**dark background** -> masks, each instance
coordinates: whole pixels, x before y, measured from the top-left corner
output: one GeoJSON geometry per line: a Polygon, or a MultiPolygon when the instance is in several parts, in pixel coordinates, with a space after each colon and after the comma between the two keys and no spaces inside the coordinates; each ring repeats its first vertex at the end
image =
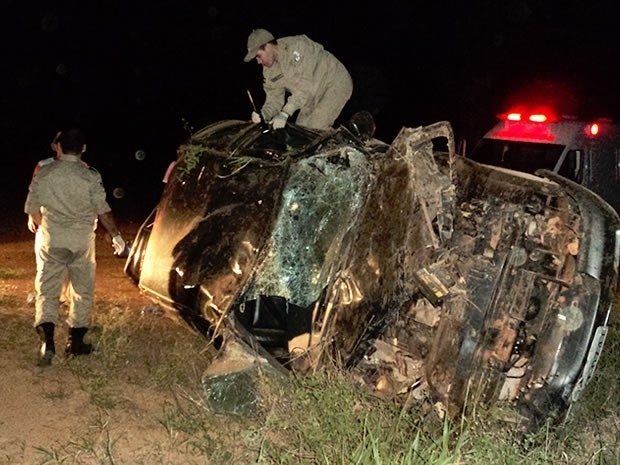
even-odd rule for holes
{"type": "Polygon", "coordinates": [[[457,138],[472,144],[491,126],[510,98],[555,96],[563,111],[579,115],[618,118],[618,52],[620,16],[611,2],[494,0],[469,2],[411,1],[358,2],[260,2],[179,0],[174,2],[120,1],[52,1],[4,0],[2,11],[2,136],[5,160],[2,176],[2,215],[20,215],[35,162],[52,155],[49,144],[58,129],[75,125],[85,128],[90,139],[85,160],[102,173],[112,207],[118,215],[144,215],[153,208],[163,188],[161,178],[176,149],[192,130],[222,119],[249,119],[251,108],[245,89],[250,89],[259,108],[263,101],[261,68],[255,62],[243,63],[248,33],[257,26],[269,29],[276,37],[304,34],[322,44],[346,65],[354,78],[354,95],[343,112],[342,119],[360,109],[370,110],[376,120],[379,138],[390,142],[402,126],[414,127],[448,119],[452,124],[457,138]],[[125,191],[118,199],[112,193],[116,187],[125,191]],[[143,150],[146,158],[138,160],[135,154],[143,150]]]}

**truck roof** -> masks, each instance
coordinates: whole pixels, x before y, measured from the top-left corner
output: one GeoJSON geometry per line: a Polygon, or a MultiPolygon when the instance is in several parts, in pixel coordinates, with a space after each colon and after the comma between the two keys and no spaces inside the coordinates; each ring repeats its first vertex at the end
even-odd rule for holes
{"type": "Polygon", "coordinates": [[[618,134],[618,125],[607,119],[601,119],[588,121],[575,119],[548,117],[543,114],[525,114],[512,113],[499,116],[501,120],[489,131],[485,134],[484,138],[528,142],[556,144],[567,146],[572,144],[576,140],[580,138],[596,138],[611,134],[618,134]]]}

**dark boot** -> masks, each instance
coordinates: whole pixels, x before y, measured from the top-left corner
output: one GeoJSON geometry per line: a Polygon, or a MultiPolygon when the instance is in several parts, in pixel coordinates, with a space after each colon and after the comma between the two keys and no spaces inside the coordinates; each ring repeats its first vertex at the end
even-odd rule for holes
{"type": "Polygon", "coordinates": [[[47,322],[36,326],[36,330],[40,338],[39,360],[38,362],[39,366],[48,366],[50,365],[55,354],[54,334],[55,324],[47,322]]]}
{"type": "Polygon", "coordinates": [[[65,356],[74,355],[89,355],[92,351],[92,345],[83,341],[84,336],[89,329],[84,327],[80,327],[78,328],[70,328],[68,341],[65,350],[65,356]]]}

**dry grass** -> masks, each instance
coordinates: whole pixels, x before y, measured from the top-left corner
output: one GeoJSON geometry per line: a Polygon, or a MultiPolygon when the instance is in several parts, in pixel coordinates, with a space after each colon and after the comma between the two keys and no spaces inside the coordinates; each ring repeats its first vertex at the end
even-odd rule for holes
{"type": "MultiPolygon", "coordinates": [[[[384,464],[615,464],[620,463],[619,366],[620,332],[618,308],[614,310],[607,342],[595,378],[563,429],[541,431],[528,439],[515,434],[497,411],[479,412],[477,420],[449,425],[419,410],[403,410],[400,406],[377,400],[344,373],[333,369],[283,385],[265,381],[260,413],[248,418],[212,414],[202,399],[201,376],[215,354],[205,339],[183,324],[167,318],[145,300],[137,299],[132,284],[102,283],[93,319],[93,328],[87,337],[96,347],[91,356],[68,359],[57,355],[53,366],[42,370],[35,366],[36,337],[31,327],[32,309],[25,299],[32,280],[31,269],[17,267],[0,270],[0,347],[4,377],[0,423],[4,435],[0,442],[0,464],[266,464],[384,464]],[[32,414],[36,424],[51,425],[49,431],[19,430],[21,416],[28,427],[27,416],[32,414]],[[24,400],[24,411],[7,408],[24,400]]],[[[102,261],[100,273],[112,280],[119,280],[119,263],[102,261]]],[[[66,334],[60,328],[57,342],[61,348],[66,334]]]]}

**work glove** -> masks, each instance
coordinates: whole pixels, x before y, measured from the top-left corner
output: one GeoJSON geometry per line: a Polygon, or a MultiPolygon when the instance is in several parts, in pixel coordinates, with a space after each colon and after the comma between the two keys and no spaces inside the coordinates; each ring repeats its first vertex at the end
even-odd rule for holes
{"type": "Polygon", "coordinates": [[[281,111],[273,118],[271,122],[273,129],[280,129],[285,127],[287,120],[289,116],[288,114],[282,111],[281,111]]]}
{"type": "Polygon", "coordinates": [[[117,256],[122,256],[124,253],[126,248],[126,244],[121,235],[119,234],[118,234],[112,238],[112,245],[114,249],[114,254],[117,256]]]}
{"type": "Polygon", "coordinates": [[[253,111],[251,115],[251,121],[256,124],[261,123],[262,119],[260,114],[258,112],[254,111],[253,111]]]}

